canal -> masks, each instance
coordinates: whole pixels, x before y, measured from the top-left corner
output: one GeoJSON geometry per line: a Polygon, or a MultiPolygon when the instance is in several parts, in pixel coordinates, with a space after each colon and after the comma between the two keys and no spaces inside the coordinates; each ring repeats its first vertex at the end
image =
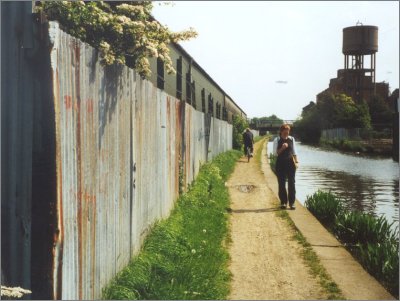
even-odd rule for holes
{"type": "MultiPolygon", "coordinates": [[[[296,182],[297,198],[303,205],[307,196],[312,194],[319,189],[326,191],[330,191],[339,196],[345,201],[345,206],[350,209],[360,210],[378,216],[385,215],[389,222],[395,221],[398,226],[399,219],[399,164],[390,159],[379,159],[347,154],[342,153],[335,151],[329,151],[316,147],[305,145],[297,142],[297,150],[300,164],[296,176],[296,182]]],[[[268,153],[272,152],[272,142],[268,142],[268,153]]]]}

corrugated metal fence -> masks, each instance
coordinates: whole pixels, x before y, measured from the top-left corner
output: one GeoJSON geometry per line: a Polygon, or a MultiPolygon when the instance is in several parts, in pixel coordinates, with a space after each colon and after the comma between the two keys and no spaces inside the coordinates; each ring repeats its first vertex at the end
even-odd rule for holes
{"type": "Polygon", "coordinates": [[[6,45],[2,54],[2,82],[2,283],[33,289],[32,298],[95,299],[101,297],[101,290],[117,272],[121,270],[138,250],[151,225],[158,219],[166,217],[178,196],[181,187],[185,188],[195,178],[201,164],[222,152],[232,148],[232,125],[201,112],[156,88],[149,81],[141,79],[132,69],[120,66],[101,67],[99,63],[97,50],[62,32],[54,22],[33,26],[29,8],[30,2],[11,2],[2,6],[2,44],[6,45]],[[15,30],[22,32],[21,36],[15,35],[15,30]]]}
{"type": "Polygon", "coordinates": [[[59,30],[57,23],[51,22],[50,33],[53,45],[51,53],[54,99],[56,115],[58,218],[60,232],[56,242],[58,247],[54,259],[54,295],[64,299],[90,299],[99,297],[102,289],[116,273],[122,269],[139,248],[148,229],[156,220],[167,216],[179,192],[179,170],[182,163],[184,187],[194,179],[202,162],[232,147],[232,127],[228,123],[211,118],[161,91],[148,81],[140,78],[131,68],[114,66],[104,68],[100,66],[96,50],[59,30]]]}

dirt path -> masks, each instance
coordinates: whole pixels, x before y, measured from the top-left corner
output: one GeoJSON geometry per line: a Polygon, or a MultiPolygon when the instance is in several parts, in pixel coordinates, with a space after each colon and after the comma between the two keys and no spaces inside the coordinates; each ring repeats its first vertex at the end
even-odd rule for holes
{"type": "MultiPolygon", "coordinates": [[[[231,199],[231,234],[232,242],[230,246],[231,262],[230,269],[233,275],[230,299],[326,299],[326,295],[315,278],[310,275],[308,269],[299,253],[300,247],[298,243],[292,239],[293,231],[286,222],[277,216],[274,211],[278,210],[279,201],[267,184],[264,176],[261,172],[259,164],[254,158],[247,164],[247,159],[243,158],[237,163],[235,170],[227,184],[229,188],[231,199]],[[239,185],[254,185],[253,191],[251,187],[239,185]],[[249,187],[251,191],[247,191],[249,187]]],[[[262,147],[261,143],[256,143],[256,149],[262,147]]]]}

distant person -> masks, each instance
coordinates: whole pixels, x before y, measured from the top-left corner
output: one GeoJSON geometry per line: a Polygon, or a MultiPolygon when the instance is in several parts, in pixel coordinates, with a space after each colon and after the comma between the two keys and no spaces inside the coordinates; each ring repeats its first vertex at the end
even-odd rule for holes
{"type": "Polygon", "coordinates": [[[281,204],[282,209],[287,209],[287,203],[289,203],[290,209],[295,210],[295,205],[294,205],[296,196],[295,195],[296,192],[295,187],[295,173],[297,168],[298,162],[297,158],[296,145],[294,137],[290,136],[289,137],[290,127],[288,124],[284,124],[280,127],[279,136],[280,137],[276,137],[273,142],[273,154],[277,156],[276,165],[276,172],[278,180],[279,190],[279,197],[281,204]],[[286,188],[286,178],[288,182],[288,194],[286,188]]]}
{"type": "Polygon", "coordinates": [[[253,134],[248,127],[243,134],[244,152],[245,155],[247,155],[247,147],[250,147],[251,157],[253,157],[253,151],[254,139],[253,134]]]}

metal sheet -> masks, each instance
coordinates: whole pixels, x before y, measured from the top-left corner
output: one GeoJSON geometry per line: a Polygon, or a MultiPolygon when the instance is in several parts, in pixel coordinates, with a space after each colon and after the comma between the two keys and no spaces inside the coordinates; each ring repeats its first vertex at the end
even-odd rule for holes
{"type": "Polygon", "coordinates": [[[65,299],[93,299],[101,297],[101,290],[117,272],[121,270],[138,250],[151,225],[158,219],[167,217],[179,193],[179,163],[183,160],[185,186],[195,178],[202,163],[206,161],[209,150],[211,155],[208,159],[232,147],[232,126],[224,121],[213,119],[211,123],[211,136],[206,136],[206,116],[201,112],[158,89],[149,81],[141,79],[131,68],[114,66],[104,68],[100,66],[96,50],[60,31],[56,22],[51,22],[50,34],[53,44],[51,55],[54,93],[54,103],[56,110],[58,213],[58,225],[60,232],[56,244],[54,279],[54,297],[65,299]]]}

